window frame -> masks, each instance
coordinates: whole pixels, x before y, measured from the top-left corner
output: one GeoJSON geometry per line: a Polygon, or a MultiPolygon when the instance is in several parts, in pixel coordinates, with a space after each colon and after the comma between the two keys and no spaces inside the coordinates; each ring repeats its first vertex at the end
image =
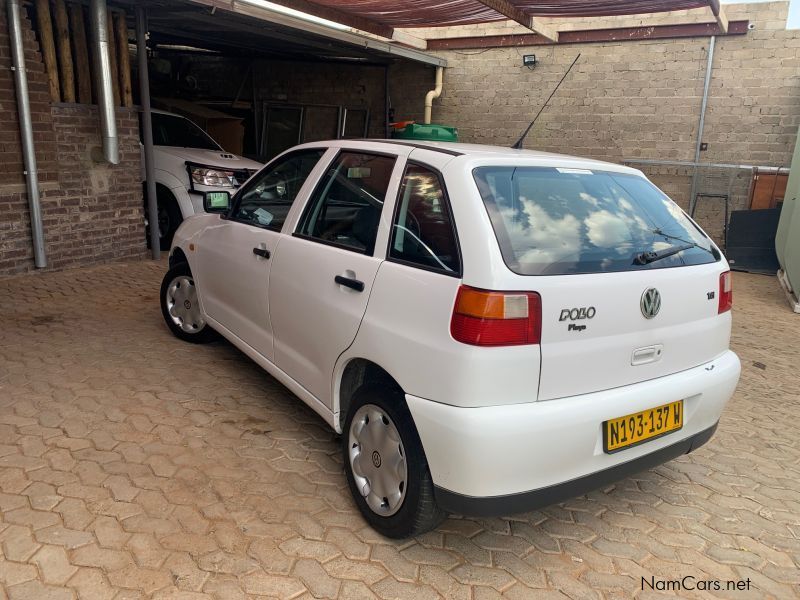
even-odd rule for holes
{"type": "MultiPolygon", "coordinates": [[[[293,158],[298,155],[313,152],[321,152],[320,157],[309,175],[303,183],[301,189],[307,182],[314,170],[324,158],[330,147],[321,146],[319,147],[312,147],[290,150],[277,156],[266,164],[243,185],[238,188],[232,198],[231,206],[227,213],[220,214],[220,218],[233,222],[251,226],[266,230],[280,233],[283,229],[284,225],[288,222],[288,212],[287,217],[278,229],[270,225],[262,225],[234,217],[235,213],[239,208],[243,194],[256,185],[256,178],[262,173],[269,169],[273,169],[278,162],[293,158]]],[[[297,200],[297,196],[292,202],[289,211],[293,208],[297,200]]]]}
{"type": "MultiPolygon", "coordinates": [[[[172,118],[173,119],[181,119],[188,122],[193,127],[201,132],[204,137],[212,143],[216,147],[210,149],[206,148],[192,147],[189,149],[196,149],[216,151],[220,151],[224,152],[224,150],[216,140],[195,122],[185,116],[173,113],[158,111],[153,111],[153,114],[158,115],[157,119],[165,118],[165,120],[172,118]]],[[[160,147],[177,147],[155,143],[155,135],[153,131],[153,136],[154,140],[153,145],[160,147]]],[[[140,118],[140,137],[143,132],[143,119],[140,118]]],[[[155,128],[155,123],[151,123],[151,128],[155,128]]]]}
{"type": "Polygon", "coordinates": [[[397,192],[390,228],[384,260],[405,266],[461,279],[463,275],[463,256],[450,198],[441,171],[431,165],[416,160],[408,159],[404,168],[402,176],[397,192]],[[438,267],[424,265],[392,256],[391,253],[394,236],[394,228],[399,216],[402,204],[401,194],[403,190],[404,182],[410,167],[419,167],[427,170],[437,177],[443,196],[443,201],[446,206],[450,220],[450,225],[454,238],[458,259],[458,270],[451,272],[438,267]]]}
{"type": "MultiPolygon", "coordinates": [[[[376,232],[376,245],[370,255],[367,251],[333,241],[326,240],[303,233],[299,231],[312,208],[317,193],[324,180],[324,173],[317,182],[295,224],[292,236],[301,239],[344,250],[367,256],[375,256],[377,249],[377,240],[379,228],[376,232]]],[[[367,155],[379,157],[391,158],[395,161],[392,168],[392,174],[402,156],[386,152],[374,151],[348,147],[338,147],[336,153],[326,165],[326,173],[336,162],[342,154],[347,153],[367,155]]],[[[391,186],[391,175],[387,189],[387,194],[384,198],[381,213],[382,217],[389,199],[388,191],[391,186]]],[[[380,218],[377,226],[380,228],[380,218]]]]}

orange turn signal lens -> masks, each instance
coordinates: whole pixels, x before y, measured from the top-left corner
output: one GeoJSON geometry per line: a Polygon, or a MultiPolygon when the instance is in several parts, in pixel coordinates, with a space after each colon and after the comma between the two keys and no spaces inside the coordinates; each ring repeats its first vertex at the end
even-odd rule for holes
{"type": "Polygon", "coordinates": [[[451,333],[456,340],[468,344],[483,346],[495,346],[539,344],[541,331],[541,298],[537,292],[498,292],[481,290],[461,285],[455,303],[451,325],[451,333]]]}

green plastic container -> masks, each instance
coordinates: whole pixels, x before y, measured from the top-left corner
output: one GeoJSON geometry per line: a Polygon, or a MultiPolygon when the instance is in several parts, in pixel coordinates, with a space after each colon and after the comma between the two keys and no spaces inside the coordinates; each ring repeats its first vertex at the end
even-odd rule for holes
{"type": "Polygon", "coordinates": [[[454,142],[458,142],[458,133],[457,128],[443,125],[412,123],[401,129],[392,129],[392,138],[398,139],[431,141],[454,142]]]}

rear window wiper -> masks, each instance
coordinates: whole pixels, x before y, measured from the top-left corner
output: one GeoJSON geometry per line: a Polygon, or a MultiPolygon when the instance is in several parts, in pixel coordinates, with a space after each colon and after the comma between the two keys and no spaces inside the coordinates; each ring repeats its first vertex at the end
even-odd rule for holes
{"type": "Polygon", "coordinates": [[[719,259],[720,257],[716,250],[712,248],[708,248],[699,244],[677,236],[666,233],[659,228],[652,229],[653,234],[686,244],[692,247],[703,250],[711,254],[715,259],[719,259]]]}
{"type": "Polygon", "coordinates": [[[692,248],[701,247],[696,244],[692,243],[686,243],[686,244],[675,246],[659,251],[645,251],[638,254],[634,259],[634,264],[641,265],[645,265],[674,255],[692,248]]]}

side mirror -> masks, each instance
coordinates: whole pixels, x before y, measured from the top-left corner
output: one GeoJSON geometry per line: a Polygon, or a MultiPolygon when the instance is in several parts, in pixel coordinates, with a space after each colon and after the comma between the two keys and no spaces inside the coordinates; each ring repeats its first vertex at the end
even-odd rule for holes
{"type": "Polygon", "coordinates": [[[210,192],[204,192],[203,206],[205,211],[209,213],[226,213],[230,209],[231,201],[231,196],[229,192],[225,191],[212,191],[210,192]]]}

